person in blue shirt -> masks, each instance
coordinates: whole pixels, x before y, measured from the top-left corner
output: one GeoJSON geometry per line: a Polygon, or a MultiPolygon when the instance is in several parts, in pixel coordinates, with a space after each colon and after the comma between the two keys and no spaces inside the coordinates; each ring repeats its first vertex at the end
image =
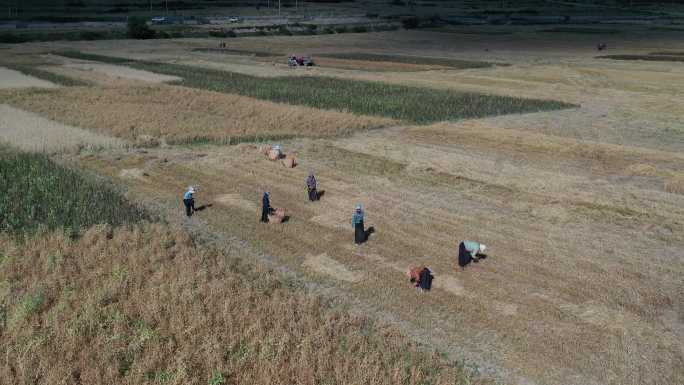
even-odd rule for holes
{"type": "Polygon", "coordinates": [[[196,209],[194,203],[194,196],[195,190],[193,186],[189,186],[187,191],[185,193],[183,198],[183,202],[185,206],[186,210],[186,215],[189,217],[193,215],[194,211],[196,211],[196,209]]]}

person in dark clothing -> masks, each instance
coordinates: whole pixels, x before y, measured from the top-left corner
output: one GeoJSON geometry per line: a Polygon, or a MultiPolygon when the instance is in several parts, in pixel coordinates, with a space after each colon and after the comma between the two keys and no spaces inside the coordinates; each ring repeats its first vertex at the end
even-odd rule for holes
{"type": "Polygon", "coordinates": [[[186,214],[188,217],[192,216],[192,215],[196,209],[194,205],[194,196],[195,190],[193,186],[190,186],[184,195],[183,200],[184,205],[186,209],[186,214]]]}
{"type": "Polygon", "coordinates": [[[313,170],[310,170],[309,174],[306,180],[306,182],[308,193],[309,200],[313,202],[313,201],[317,201],[319,198],[317,190],[317,182],[313,170]]]}
{"type": "Polygon", "coordinates": [[[425,291],[429,291],[431,288],[433,278],[434,278],[430,269],[424,266],[415,267],[409,268],[406,274],[409,278],[410,282],[417,288],[419,288],[425,291]]]}
{"type": "Polygon", "coordinates": [[[355,231],[355,235],[354,240],[356,244],[360,244],[366,241],[367,237],[366,232],[364,228],[364,215],[362,205],[358,204],[356,208],[355,212],[352,218],[352,226],[355,231]]]}
{"type": "Polygon", "coordinates": [[[272,213],[273,209],[270,205],[270,194],[269,192],[265,192],[262,198],[262,209],[261,222],[267,223],[269,222],[268,215],[272,213]]]}
{"type": "Polygon", "coordinates": [[[469,252],[468,253],[463,242],[460,242],[459,246],[458,263],[461,268],[464,269],[466,265],[467,265],[471,262],[472,258],[472,257],[469,252]]]}
{"type": "Polygon", "coordinates": [[[421,271],[419,280],[418,285],[423,291],[430,291],[433,278],[433,277],[432,273],[429,268],[426,267],[421,271]]]}

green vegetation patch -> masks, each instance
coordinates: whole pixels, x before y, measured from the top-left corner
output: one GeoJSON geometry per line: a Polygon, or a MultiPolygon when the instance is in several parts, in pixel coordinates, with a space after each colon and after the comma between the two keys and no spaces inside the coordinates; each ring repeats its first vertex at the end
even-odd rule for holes
{"type": "Polygon", "coordinates": [[[665,62],[684,62],[684,56],[670,55],[652,55],[611,55],[597,56],[597,58],[601,59],[624,60],[628,61],[633,60],[650,61],[665,62]]]}
{"type": "Polygon", "coordinates": [[[581,27],[552,27],[554,28],[542,29],[537,32],[550,33],[564,33],[587,34],[617,34],[621,32],[620,30],[614,29],[601,28],[581,27]]]}
{"type": "Polygon", "coordinates": [[[657,52],[653,52],[649,53],[649,55],[666,56],[683,56],[684,58],[684,51],[661,51],[657,52]]]}
{"type": "Polygon", "coordinates": [[[94,224],[105,223],[116,225],[135,222],[144,218],[144,213],[127,202],[123,196],[115,191],[112,187],[76,171],[65,168],[55,163],[43,154],[19,152],[0,146],[0,231],[4,231],[17,235],[23,232],[30,232],[42,227],[49,229],[64,229],[74,232],[94,224]]]}
{"type": "Polygon", "coordinates": [[[121,39],[126,37],[124,29],[112,29],[110,30],[83,30],[61,31],[33,31],[11,32],[4,32],[0,33],[0,43],[16,44],[28,42],[66,41],[100,40],[121,39]]]}
{"type": "Polygon", "coordinates": [[[519,98],[506,96],[500,96],[450,90],[444,90],[397,85],[380,82],[350,80],[327,77],[307,76],[264,78],[230,72],[176,64],[135,61],[126,59],[73,52],[63,52],[56,54],[79,59],[94,60],[116,64],[122,64],[139,69],[184,78],[176,84],[189,87],[232,94],[237,94],[275,102],[356,113],[361,115],[382,116],[419,124],[427,124],[440,121],[474,118],[515,113],[523,113],[544,111],[575,107],[575,105],[557,101],[519,98]]]}
{"type": "Polygon", "coordinates": [[[9,68],[27,75],[35,77],[44,80],[52,82],[52,83],[64,86],[86,86],[90,84],[84,81],[61,75],[37,68],[34,66],[18,64],[0,64],[4,67],[9,68]]]}
{"type": "Polygon", "coordinates": [[[331,54],[319,55],[323,57],[341,59],[386,62],[400,63],[420,65],[435,65],[459,69],[480,68],[486,68],[494,66],[496,64],[489,62],[461,60],[446,58],[423,57],[417,56],[393,55],[388,55],[364,53],[341,53],[339,54],[331,54]]]}

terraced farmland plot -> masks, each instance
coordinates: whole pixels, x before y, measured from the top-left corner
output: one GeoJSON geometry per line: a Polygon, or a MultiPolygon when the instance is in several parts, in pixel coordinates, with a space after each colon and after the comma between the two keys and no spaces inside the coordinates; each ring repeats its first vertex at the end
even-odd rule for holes
{"type": "Polygon", "coordinates": [[[136,68],[178,77],[183,79],[179,84],[190,87],[219,92],[237,94],[282,103],[349,112],[365,115],[378,116],[418,123],[428,123],[438,121],[550,110],[575,107],[571,104],[549,100],[540,100],[433,89],[395,85],[378,82],[360,81],[323,77],[292,77],[260,78],[241,74],[174,64],[143,62],[75,52],[60,52],[61,55],[74,58],[124,64],[136,68]]]}

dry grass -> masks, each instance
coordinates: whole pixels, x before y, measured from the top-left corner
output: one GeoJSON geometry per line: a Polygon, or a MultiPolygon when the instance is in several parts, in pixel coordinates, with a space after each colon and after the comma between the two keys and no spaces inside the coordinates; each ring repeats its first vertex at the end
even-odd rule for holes
{"type": "Polygon", "coordinates": [[[196,247],[186,234],[160,225],[145,225],[128,228],[92,227],[76,243],[59,234],[51,234],[19,244],[0,236],[1,261],[0,278],[0,353],[5,358],[0,366],[2,383],[58,384],[62,383],[107,384],[323,384],[470,384],[463,371],[440,356],[422,353],[391,329],[375,326],[367,319],[332,310],[319,298],[299,291],[296,284],[262,268],[246,265],[234,256],[196,247]]]}
{"type": "Polygon", "coordinates": [[[625,169],[626,174],[634,176],[654,176],[658,175],[658,171],[655,165],[644,163],[637,163],[629,166],[625,169]]]}
{"type": "Polygon", "coordinates": [[[442,70],[449,69],[449,67],[433,65],[421,65],[409,63],[384,62],[360,60],[335,58],[333,57],[315,57],[314,59],[316,66],[355,70],[374,71],[385,71],[410,72],[432,70],[442,70]]]}
{"type": "Polygon", "coordinates": [[[6,93],[4,99],[12,105],[32,111],[53,120],[75,126],[97,130],[102,133],[135,141],[145,135],[172,143],[184,143],[198,141],[232,142],[240,138],[250,138],[288,136],[307,136],[316,137],[346,134],[356,131],[388,126],[394,122],[389,119],[358,116],[348,113],[325,111],[304,107],[296,107],[256,100],[252,98],[166,85],[157,85],[146,87],[74,88],[67,88],[44,93],[24,92],[6,93]]]}
{"type": "MultiPolygon", "coordinates": [[[[460,36],[455,44],[452,35],[413,31],[388,34],[236,39],[233,48],[323,53],[331,50],[404,53],[410,55],[439,55],[516,63],[510,67],[468,71],[373,73],[318,68],[294,73],[341,76],[409,85],[538,98],[558,98],[583,106],[579,109],[463,121],[453,124],[381,130],[335,140],[292,140],[282,144],[298,153],[299,167],[289,170],[255,152],[233,147],[202,147],[202,156],[187,148],[159,148],[134,158],[124,151],[79,158],[82,163],[117,179],[122,170],[141,169],[145,180],[122,178],[136,196],[167,208],[172,218],[181,217],[180,195],[187,184],[201,184],[198,203],[217,203],[185,223],[227,238],[234,237],[259,250],[274,263],[335,288],[342,299],[354,298],[362,311],[388,320],[408,334],[476,364],[485,375],[504,378],[504,383],[642,385],[684,384],[684,310],[681,278],[684,273],[684,202],[680,194],[666,193],[664,181],[683,169],[681,112],[684,71],[674,63],[595,60],[584,36],[516,33],[516,40],[506,36],[460,36]],[[455,264],[457,241],[469,237],[488,244],[489,257],[460,273],[455,264]],[[291,220],[277,227],[258,224],[260,196],[266,188],[272,192],[273,205],[287,208],[291,220]],[[406,281],[403,270],[416,264],[428,264],[437,275],[433,292],[419,295],[406,281]],[[377,227],[369,243],[353,246],[350,216],[357,201],[365,204],[367,224],[377,227]],[[327,191],[320,202],[308,203],[303,183],[309,168],[316,169],[320,189],[327,191]],[[348,272],[363,279],[350,282],[348,272]]],[[[215,45],[215,41],[179,42],[146,42],[82,44],[85,51],[150,60],[177,60],[187,54],[188,45],[215,45]]],[[[652,41],[636,38],[624,42],[637,52],[654,50],[652,41]]],[[[240,62],[241,69],[276,74],[275,67],[240,62]]],[[[659,46],[682,50],[681,38],[658,41],[659,46]]],[[[233,63],[215,62],[230,71],[233,63]]]]}
{"type": "MultiPolygon", "coordinates": [[[[669,311],[682,312],[675,298],[680,289],[675,277],[683,269],[681,262],[669,262],[681,239],[677,222],[683,213],[665,195],[623,185],[606,187],[586,166],[578,177],[557,172],[591,151],[537,163],[534,156],[525,164],[485,140],[465,151],[447,143],[412,145],[399,133],[376,132],[331,142],[284,143],[297,152],[302,166],[288,171],[254,151],[247,153],[236,148],[216,148],[197,160],[180,164],[173,159],[186,159],[190,154],[172,154],[174,150],[162,151],[153,157],[168,157],[172,166],[149,166],[146,186],[130,185],[154,201],[167,201],[176,210],[180,186],[193,182],[203,186],[198,202],[227,202],[197,216],[213,230],[249,241],[289,268],[308,274],[313,279],[327,279],[347,288],[359,298],[409,324],[411,330],[430,330],[436,345],[463,349],[467,358],[498,367],[505,378],[516,378],[504,369],[522,370],[524,378],[547,384],[621,383],[622,379],[641,373],[647,384],[675,383],[684,376],[677,366],[684,361],[677,344],[667,346],[680,322],[664,321],[661,316],[669,311]],[[475,238],[490,246],[490,257],[462,273],[456,270],[455,252],[458,239],[475,238]],[[270,189],[274,206],[289,208],[290,222],[277,227],[258,225],[259,191],[270,189]],[[418,296],[403,277],[407,265],[426,264],[435,271],[435,288],[431,294],[418,296]],[[378,230],[363,247],[353,246],[350,216],[356,202],[365,203],[368,223],[378,230]],[[307,203],[303,182],[310,167],[316,170],[320,187],[326,192],[321,202],[307,203]],[[652,256],[649,270],[639,269],[634,263],[634,251],[652,256]],[[431,173],[422,170],[416,163],[426,159],[437,169],[431,173]],[[429,316],[406,311],[406,307],[432,309],[429,316]],[[491,338],[473,337],[473,328],[491,333],[491,338]],[[661,360],[666,374],[651,367],[653,359],[661,360]],[[578,376],[571,382],[562,381],[568,372],[578,376]],[[506,171],[491,178],[497,167],[506,171]],[[640,358],[632,358],[632,351],[640,351],[640,358]],[[367,277],[354,284],[350,278],[367,277]],[[477,354],[487,350],[486,360],[477,354]],[[514,161],[501,163],[500,156],[514,161]],[[555,172],[541,173],[547,166],[555,172]]],[[[116,176],[118,167],[106,158],[86,161],[100,171],[116,176]]]]}
{"type": "Polygon", "coordinates": [[[49,120],[35,114],[6,105],[0,103],[0,141],[5,142],[26,151],[38,151],[50,153],[79,151],[83,149],[99,149],[126,146],[126,141],[102,135],[78,128],[65,125],[49,120]]]}
{"type": "Polygon", "coordinates": [[[676,176],[669,178],[665,181],[664,186],[665,191],[671,193],[684,195],[684,176],[676,176]]]}

